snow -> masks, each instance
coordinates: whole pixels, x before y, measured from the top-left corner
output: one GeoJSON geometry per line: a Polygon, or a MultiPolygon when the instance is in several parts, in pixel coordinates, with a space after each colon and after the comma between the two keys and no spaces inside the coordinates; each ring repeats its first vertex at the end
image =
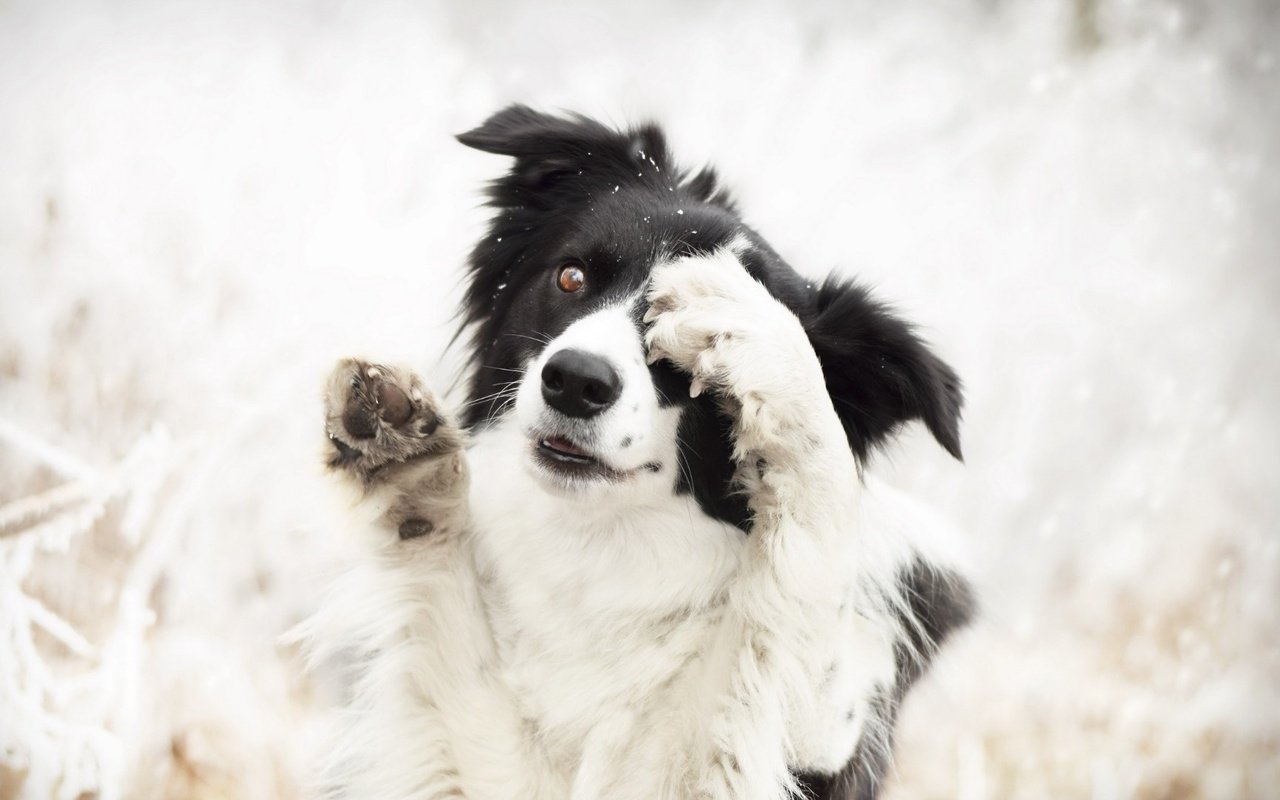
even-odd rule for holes
{"type": "Polygon", "coordinates": [[[717,164],[755,226],[810,278],[835,268],[861,276],[918,323],[967,381],[963,467],[914,430],[874,470],[931,502],[963,529],[984,601],[983,621],[954,645],[906,707],[891,798],[1268,797],[1280,780],[1280,403],[1280,88],[1275,71],[1280,14],[1265,0],[1212,4],[1158,0],[850,4],[824,9],[777,3],[528,4],[279,1],[74,3],[16,0],[0,6],[0,715],[0,797],[302,796],[319,711],[342,692],[334,673],[307,677],[281,634],[307,614],[343,553],[317,469],[320,376],[335,357],[360,352],[413,363],[447,389],[458,359],[443,352],[459,292],[458,269],[481,229],[480,188],[505,164],[451,140],[508,101],[581,111],[615,123],[657,118],[688,165],[717,164]]]}

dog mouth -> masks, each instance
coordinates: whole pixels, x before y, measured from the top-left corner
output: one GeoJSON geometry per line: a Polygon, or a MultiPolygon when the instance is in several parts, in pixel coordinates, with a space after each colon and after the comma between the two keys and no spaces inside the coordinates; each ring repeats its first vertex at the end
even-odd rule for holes
{"type": "Polygon", "coordinates": [[[584,447],[563,436],[553,435],[535,439],[534,455],[537,462],[543,469],[562,478],[617,481],[626,477],[628,473],[610,467],[584,447]]]}
{"type": "Polygon", "coordinates": [[[541,439],[537,444],[539,453],[558,462],[583,466],[594,465],[601,465],[599,460],[593,456],[586,450],[563,437],[552,436],[541,439]]]}

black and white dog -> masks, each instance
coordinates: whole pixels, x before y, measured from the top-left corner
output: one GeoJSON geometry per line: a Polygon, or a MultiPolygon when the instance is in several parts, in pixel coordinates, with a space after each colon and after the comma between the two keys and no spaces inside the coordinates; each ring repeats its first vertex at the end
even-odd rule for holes
{"type": "Polygon", "coordinates": [[[334,764],[339,794],[356,798],[628,798],[874,798],[886,773],[897,708],[944,638],[969,618],[968,584],[920,542],[932,520],[861,472],[868,455],[906,421],[921,420],[946,451],[959,458],[960,382],[905,324],[856,284],[833,278],[815,287],[797,274],[740,217],[712,171],[682,172],[655,126],[616,131],[587,118],[551,116],[513,105],[459,138],[466,146],[515,158],[512,170],[491,186],[492,226],[472,253],[463,324],[471,339],[470,400],[456,417],[408,370],[357,360],[340,362],[327,387],[328,465],[349,489],[367,551],[321,617],[356,635],[366,656],[334,764]]]}

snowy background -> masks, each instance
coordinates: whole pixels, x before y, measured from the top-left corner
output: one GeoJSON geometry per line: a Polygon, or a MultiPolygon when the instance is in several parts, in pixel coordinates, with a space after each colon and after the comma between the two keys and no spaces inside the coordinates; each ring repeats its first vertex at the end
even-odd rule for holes
{"type": "Polygon", "coordinates": [[[304,797],[307,751],[338,688],[324,673],[309,678],[280,634],[308,613],[342,554],[318,481],[319,380],[334,357],[358,351],[411,361],[447,387],[457,358],[442,355],[465,253],[480,231],[479,187],[507,165],[451,140],[509,101],[577,110],[620,123],[651,117],[663,122],[685,164],[718,163],[754,224],[804,273],[848,270],[875,284],[930,336],[968,382],[963,467],[914,430],[875,470],[933,504],[964,528],[986,612],[907,704],[892,798],[1273,798],[1280,789],[1280,80],[1280,11],[1274,3],[1123,0],[848,3],[841,6],[660,2],[512,6],[504,3],[177,2],[80,4],[0,0],[0,798],[304,797]]]}

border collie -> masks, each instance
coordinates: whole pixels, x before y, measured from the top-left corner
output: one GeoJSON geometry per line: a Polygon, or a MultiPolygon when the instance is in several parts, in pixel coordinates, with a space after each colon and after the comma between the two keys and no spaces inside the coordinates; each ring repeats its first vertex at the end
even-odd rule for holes
{"type": "Polygon", "coordinates": [[[348,490],[366,556],[340,582],[311,634],[357,646],[364,656],[329,775],[337,795],[358,798],[558,799],[874,798],[886,774],[898,705],[945,637],[970,617],[971,593],[963,577],[921,544],[931,519],[862,473],[864,462],[906,422],[919,419],[946,451],[959,459],[960,381],[902,321],[858,284],[832,277],[816,286],[797,274],[741,217],[713,171],[686,172],[675,163],[657,126],[615,130],[583,116],[554,116],[512,105],[458,139],[469,147],[515,159],[512,168],[488,189],[493,221],[471,255],[461,332],[470,336],[469,400],[453,413],[409,370],[350,358],[338,364],[326,387],[327,466],[348,490]]]}

